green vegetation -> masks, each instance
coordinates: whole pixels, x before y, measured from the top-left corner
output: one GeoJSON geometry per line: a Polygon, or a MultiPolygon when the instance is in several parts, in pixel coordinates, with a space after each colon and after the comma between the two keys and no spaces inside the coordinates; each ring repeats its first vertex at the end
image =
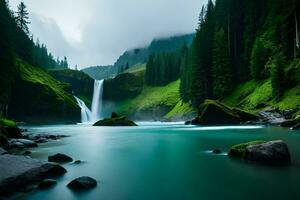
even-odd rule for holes
{"type": "Polygon", "coordinates": [[[0,120],[0,124],[1,126],[12,127],[16,127],[17,125],[15,121],[3,118],[1,119],[0,120]]]}
{"type": "Polygon", "coordinates": [[[48,71],[50,75],[51,75],[57,80],[63,83],[65,83],[69,84],[74,95],[78,97],[86,103],[86,105],[90,107],[91,105],[93,93],[94,80],[84,73],[80,71],[68,69],[53,69],[48,71]]]}
{"type": "Polygon", "coordinates": [[[77,104],[73,96],[66,92],[66,91],[70,86],[66,84],[62,83],[61,83],[48,74],[47,72],[40,68],[34,67],[20,60],[17,60],[17,65],[19,68],[22,80],[28,82],[35,84],[42,85],[44,88],[46,93],[47,92],[51,93],[53,92],[58,100],[63,101],[70,105],[74,106],[77,105],[77,104]]]}
{"type": "Polygon", "coordinates": [[[194,116],[196,115],[196,111],[192,106],[191,104],[183,102],[181,99],[173,108],[170,112],[167,113],[164,117],[165,120],[170,121],[177,120],[190,119],[194,116]]]}
{"type": "Polygon", "coordinates": [[[251,141],[253,142],[244,143],[236,145],[230,148],[229,152],[229,156],[242,159],[245,158],[246,150],[247,147],[252,145],[256,145],[265,143],[265,141],[251,141]]]}
{"type": "Polygon", "coordinates": [[[139,95],[133,99],[129,99],[119,102],[118,103],[118,107],[117,112],[123,114],[128,115],[132,115],[136,112],[139,111],[143,111],[152,110],[159,107],[168,108],[166,109],[171,110],[180,100],[179,92],[179,87],[180,81],[176,81],[176,82],[171,83],[164,87],[150,87],[148,86],[143,89],[140,95],[139,95]]]}

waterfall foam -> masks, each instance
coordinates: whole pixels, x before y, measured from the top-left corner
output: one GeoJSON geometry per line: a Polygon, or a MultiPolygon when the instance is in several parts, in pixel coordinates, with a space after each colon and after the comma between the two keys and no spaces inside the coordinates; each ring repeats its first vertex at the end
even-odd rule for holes
{"type": "Polygon", "coordinates": [[[74,96],[78,104],[78,105],[81,109],[81,119],[82,123],[94,123],[100,119],[101,119],[102,105],[103,86],[104,80],[95,80],[94,85],[93,98],[92,102],[92,106],[91,110],[88,108],[82,100],[75,96],[74,96]]]}

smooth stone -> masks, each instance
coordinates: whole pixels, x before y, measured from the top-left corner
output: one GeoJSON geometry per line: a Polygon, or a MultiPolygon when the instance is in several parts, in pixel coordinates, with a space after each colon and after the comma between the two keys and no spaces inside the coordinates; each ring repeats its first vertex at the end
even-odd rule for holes
{"type": "Polygon", "coordinates": [[[70,182],[67,186],[68,187],[73,190],[84,190],[91,189],[97,186],[97,181],[94,179],[90,177],[85,176],[77,178],[70,182]]]}
{"type": "Polygon", "coordinates": [[[24,139],[12,139],[10,140],[9,141],[9,147],[12,148],[27,148],[36,147],[38,146],[37,143],[34,142],[30,140],[24,139]]]}
{"type": "Polygon", "coordinates": [[[59,154],[61,153],[57,154],[56,154],[52,156],[49,156],[48,159],[49,162],[64,163],[72,162],[73,160],[72,158],[64,154],[59,154]]]}
{"type": "Polygon", "coordinates": [[[18,191],[22,191],[30,186],[40,182],[45,179],[60,176],[66,173],[66,169],[61,166],[57,164],[50,163],[46,163],[39,160],[23,157],[25,156],[18,156],[6,154],[0,156],[0,194],[7,195],[11,194],[18,191]]]}
{"type": "Polygon", "coordinates": [[[81,160],[77,160],[73,163],[76,164],[81,164],[83,162],[81,160]]]}
{"type": "Polygon", "coordinates": [[[276,140],[276,141],[265,142],[261,141],[256,141],[248,143],[245,143],[233,146],[230,150],[228,156],[232,157],[263,164],[276,165],[283,165],[290,164],[291,162],[291,158],[287,144],[280,140],[276,140]]]}
{"type": "Polygon", "coordinates": [[[42,190],[47,189],[51,187],[52,187],[57,184],[57,181],[53,179],[47,179],[43,180],[38,186],[40,190],[41,188],[42,190]]]}

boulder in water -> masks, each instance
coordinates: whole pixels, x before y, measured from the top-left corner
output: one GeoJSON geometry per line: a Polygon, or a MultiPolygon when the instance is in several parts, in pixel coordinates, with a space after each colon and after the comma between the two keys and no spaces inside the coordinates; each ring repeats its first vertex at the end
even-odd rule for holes
{"type": "Polygon", "coordinates": [[[257,116],[253,114],[239,109],[233,108],[231,108],[223,104],[218,101],[210,100],[206,100],[200,107],[200,111],[198,115],[192,122],[193,125],[231,125],[238,124],[249,121],[253,121],[258,120],[257,116]]]}
{"type": "Polygon", "coordinates": [[[30,140],[24,139],[12,139],[10,140],[9,141],[9,148],[27,148],[38,147],[37,143],[34,142],[30,140]]]}
{"type": "Polygon", "coordinates": [[[36,160],[31,158],[27,158],[23,156],[17,156],[6,154],[4,155],[0,155],[0,195],[8,195],[14,192],[18,191],[22,191],[29,186],[40,182],[45,179],[60,176],[66,173],[66,169],[59,165],[51,163],[47,163],[36,160]]]}
{"type": "Polygon", "coordinates": [[[237,158],[243,159],[247,161],[258,162],[256,163],[266,164],[277,165],[290,164],[291,160],[290,155],[287,144],[280,140],[276,140],[278,141],[263,142],[265,141],[257,141],[236,145],[231,148],[228,155],[232,157],[237,158]]]}
{"type": "Polygon", "coordinates": [[[120,117],[115,113],[113,113],[112,116],[112,118],[109,118],[101,120],[95,123],[93,126],[137,126],[137,124],[136,124],[132,121],[127,119],[126,116],[120,117]]]}
{"type": "Polygon", "coordinates": [[[44,180],[38,185],[39,189],[44,190],[54,186],[55,184],[56,186],[57,181],[53,179],[46,179],[44,180]]]}
{"type": "Polygon", "coordinates": [[[97,186],[97,181],[94,179],[90,177],[85,176],[77,178],[70,182],[67,186],[68,187],[73,190],[84,190],[91,189],[97,186]]]}
{"type": "Polygon", "coordinates": [[[48,159],[49,162],[64,163],[72,162],[73,160],[72,158],[64,154],[59,154],[61,153],[57,154],[56,154],[52,156],[49,156],[48,159]]]}

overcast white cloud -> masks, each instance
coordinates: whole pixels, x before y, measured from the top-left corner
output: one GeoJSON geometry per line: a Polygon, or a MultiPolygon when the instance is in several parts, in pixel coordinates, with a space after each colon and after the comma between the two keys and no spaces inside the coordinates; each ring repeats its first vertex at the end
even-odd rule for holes
{"type": "Polygon", "coordinates": [[[73,66],[76,64],[81,67],[112,64],[125,50],[146,45],[154,38],[193,32],[196,26],[199,13],[201,7],[207,0],[10,0],[11,7],[15,10],[18,4],[22,1],[26,4],[30,13],[31,24],[30,28],[33,34],[46,44],[48,48],[53,54],[61,57],[65,55],[69,58],[69,63],[73,66]]]}

